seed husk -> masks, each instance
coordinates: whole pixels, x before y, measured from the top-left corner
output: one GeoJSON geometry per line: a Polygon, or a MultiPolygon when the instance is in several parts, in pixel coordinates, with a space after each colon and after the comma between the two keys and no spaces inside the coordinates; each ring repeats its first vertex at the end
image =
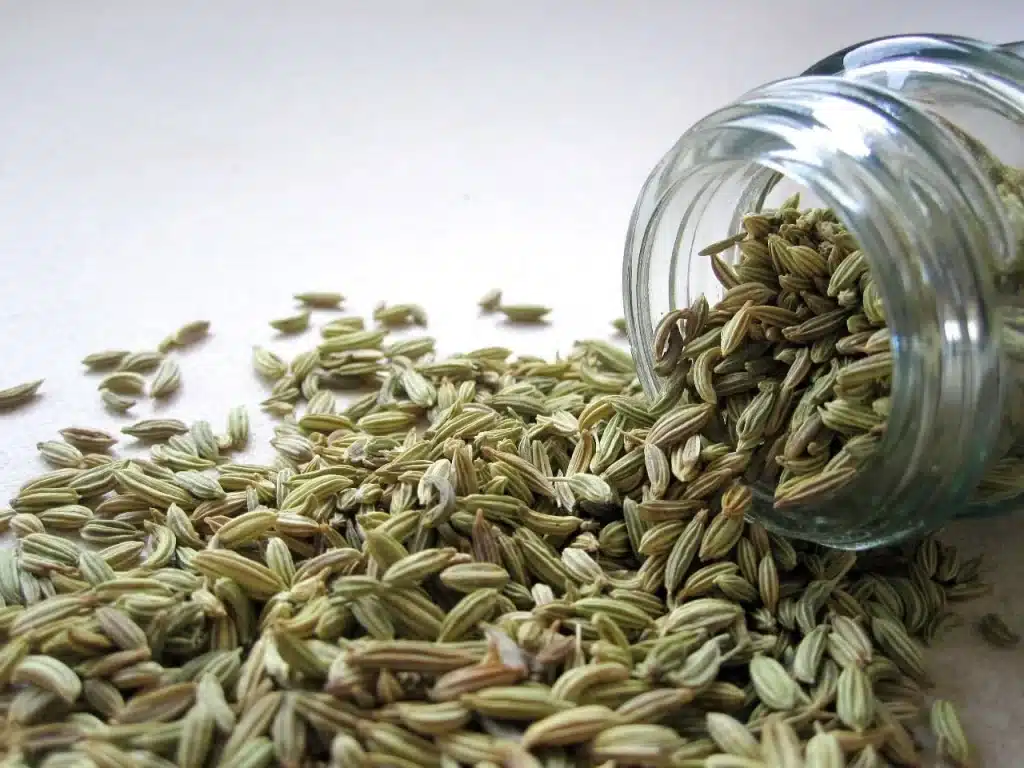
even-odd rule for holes
{"type": "Polygon", "coordinates": [[[497,308],[506,318],[508,322],[529,324],[532,323],[541,323],[545,321],[545,317],[551,312],[551,308],[542,305],[528,304],[516,304],[512,305],[502,304],[497,308]]]}
{"type": "Polygon", "coordinates": [[[750,662],[750,675],[754,688],[762,702],[772,709],[780,711],[789,711],[795,707],[800,697],[801,693],[799,686],[780,663],[771,657],[757,654],[750,662]]]}
{"type": "Polygon", "coordinates": [[[84,458],[80,450],[65,442],[53,440],[37,443],[37,448],[42,458],[54,466],[76,468],[82,466],[84,458]]]}
{"type": "Polygon", "coordinates": [[[24,404],[34,398],[43,382],[43,378],[11,386],[4,389],[0,389],[0,409],[7,409],[16,407],[24,404]]]}
{"type": "Polygon", "coordinates": [[[85,452],[102,452],[107,450],[117,443],[116,437],[102,430],[92,428],[76,427],[69,427],[59,431],[66,442],[85,452]]]}
{"type": "Polygon", "coordinates": [[[123,359],[131,353],[127,350],[118,350],[112,349],[91,353],[81,360],[82,364],[91,370],[96,371],[108,370],[113,368],[120,364],[123,359]]]}
{"type": "Polygon", "coordinates": [[[112,392],[121,395],[141,395],[145,394],[146,380],[141,373],[130,371],[119,371],[107,375],[99,382],[98,389],[112,392]]]}
{"type": "Polygon", "coordinates": [[[875,710],[875,697],[870,679],[860,667],[854,664],[845,667],[839,676],[836,709],[839,719],[847,726],[858,731],[863,731],[870,727],[874,718],[875,710]]]}
{"type": "Polygon", "coordinates": [[[286,362],[276,354],[271,351],[259,346],[253,347],[253,365],[256,372],[261,376],[270,380],[278,380],[287,374],[288,366],[286,362]]]}
{"type": "Polygon", "coordinates": [[[163,352],[146,350],[146,351],[133,352],[124,357],[117,366],[117,370],[122,371],[130,371],[144,373],[150,372],[158,367],[164,358],[163,352]]]}
{"type": "Polygon", "coordinates": [[[236,582],[249,594],[255,598],[268,598],[284,590],[285,585],[269,568],[236,553],[224,550],[205,550],[194,555],[191,560],[191,565],[204,574],[212,578],[224,577],[236,582]]]}
{"type": "Polygon", "coordinates": [[[731,755],[750,758],[761,758],[761,748],[756,738],[744,724],[725,713],[711,712],[706,715],[706,724],[708,733],[721,750],[731,755]]]}
{"type": "Polygon", "coordinates": [[[131,397],[117,393],[109,389],[104,388],[100,390],[101,400],[108,409],[116,413],[124,413],[136,405],[137,401],[131,397]]]}
{"type": "Polygon", "coordinates": [[[480,589],[500,589],[509,583],[510,576],[507,570],[499,564],[485,562],[477,562],[452,565],[444,569],[438,576],[444,585],[457,592],[468,593],[480,589]]]}
{"type": "Polygon", "coordinates": [[[58,659],[44,655],[28,655],[21,659],[14,668],[9,681],[14,684],[29,684],[51,693],[66,703],[70,704],[76,701],[82,692],[82,682],[73,670],[58,659]]]}
{"type": "Polygon", "coordinates": [[[169,358],[162,361],[156,371],[150,384],[149,393],[151,397],[159,399],[168,397],[179,389],[181,384],[181,369],[177,362],[169,358]]]}
{"type": "Polygon", "coordinates": [[[328,309],[337,309],[344,300],[344,296],[341,293],[321,291],[314,291],[295,294],[294,299],[299,303],[311,308],[328,309]]]}
{"type": "Polygon", "coordinates": [[[607,707],[596,705],[585,705],[553,714],[532,724],[523,734],[521,745],[528,749],[579,744],[589,740],[617,722],[617,715],[607,707]]]}
{"type": "Polygon", "coordinates": [[[505,720],[528,721],[538,720],[572,707],[572,703],[553,697],[549,688],[545,686],[528,687],[524,686],[492,686],[473,693],[465,694],[459,699],[468,710],[479,715],[505,720]]]}
{"type": "Polygon", "coordinates": [[[478,305],[482,311],[487,313],[497,311],[501,305],[502,291],[498,289],[491,289],[484,294],[478,301],[478,305]]]}
{"type": "Polygon", "coordinates": [[[171,436],[184,434],[188,432],[188,426],[181,420],[170,418],[160,418],[156,419],[148,419],[140,421],[122,428],[121,432],[141,440],[160,442],[167,441],[171,436]]]}
{"type": "Polygon", "coordinates": [[[968,741],[955,706],[950,701],[939,699],[932,704],[931,713],[931,728],[937,742],[937,751],[940,756],[950,759],[954,765],[964,767],[972,765],[972,751],[968,741]]]}
{"type": "Polygon", "coordinates": [[[883,618],[874,618],[871,623],[871,631],[876,641],[895,663],[907,674],[917,679],[927,679],[924,666],[923,655],[916,641],[912,638],[903,625],[891,619],[883,618]]]}
{"type": "Polygon", "coordinates": [[[401,327],[411,325],[426,326],[427,322],[426,312],[420,305],[407,303],[388,305],[382,302],[374,309],[373,316],[374,320],[382,325],[390,327],[401,327]]]}
{"type": "Polygon", "coordinates": [[[311,312],[307,310],[293,315],[269,321],[270,327],[283,334],[295,334],[300,333],[308,329],[311,316],[311,312]]]}
{"type": "Polygon", "coordinates": [[[376,669],[387,668],[403,671],[440,674],[470,666],[479,660],[473,654],[456,647],[447,647],[429,642],[407,640],[365,642],[348,652],[346,659],[349,664],[356,666],[376,669]]]}

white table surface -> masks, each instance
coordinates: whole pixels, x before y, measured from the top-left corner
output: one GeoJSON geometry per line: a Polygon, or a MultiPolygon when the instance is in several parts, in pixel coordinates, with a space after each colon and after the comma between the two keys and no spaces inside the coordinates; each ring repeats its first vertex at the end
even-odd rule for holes
{"type": "MultiPolygon", "coordinates": [[[[637,192],[651,166],[692,121],[758,83],[797,72],[825,54],[861,39],[900,32],[945,31],[995,40],[1024,37],[1024,6],[1004,0],[809,2],[803,0],[464,2],[165,0],[0,0],[0,387],[44,376],[43,396],[29,407],[0,417],[0,500],[42,468],[33,446],[68,424],[116,427],[78,363],[83,354],[105,347],[150,348],[181,322],[203,317],[214,323],[214,337],[183,359],[184,390],[163,412],[221,422],[231,405],[266,397],[250,370],[250,345],[273,341],[265,321],[289,312],[294,291],[333,288],[351,297],[350,308],[367,313],[378,300],[422,302],[443,352],[494,343],[551,354],[577,338],[607,335],[608,321],[620,314],[620,260],[625,229],[637,192]],[[510,299],[556,306],[550,330],[515,334],[476,314],[474,299],[495,285],[510,299]]],[[[967,628],[952,635],[931,657],[941,693],[961,702],[969,729],[990,766],[1013,768],[1024,760],[1024,651],[989,651],[967,628]]],[[[985,549],[998,589],[993,599],[964,607],[968,617],[993,609],[1024,622],[1024,520],[958,526],[950,535],[969,552],[985,549]]],[[[265,444],[270,422],[257,418],[257,445],[265,444]]]]}

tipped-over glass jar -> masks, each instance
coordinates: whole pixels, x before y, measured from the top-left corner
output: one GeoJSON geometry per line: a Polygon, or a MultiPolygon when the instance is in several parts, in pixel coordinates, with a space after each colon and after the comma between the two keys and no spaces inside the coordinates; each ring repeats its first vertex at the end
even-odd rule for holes
{"type": "Polygon", "coordinates": [[[641,380],[659,415],[681,402],[714,402],[717,410],[699,448],[715,455],[718,440],[751,457],[744,476],[755,487],[754,517],[772,529],[835,547],[860,549],[941,527],[955,517],[1001,514],[1024,503],[1024,44],[996,45],[948,36],[901,36],[870,41],[835,53],[797,77],[762,86],[693,125],[658,163],[640,194],[631,220],[624,261],[625,316],[641,380]]]}

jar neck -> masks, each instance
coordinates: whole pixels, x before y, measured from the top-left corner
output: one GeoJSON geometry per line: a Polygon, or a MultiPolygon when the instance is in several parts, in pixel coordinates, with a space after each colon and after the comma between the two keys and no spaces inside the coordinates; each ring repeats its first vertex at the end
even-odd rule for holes
{"type": "MultiPolygon", "coordinates": [[[[683,282],[677,273],[703,246],[739,229],[742,215],[762,206],[773,185],[783,176],[805,187],[840,216],[865,252],[882,295],[894,353],[892,405],[887,432],[876,455],[853,482],[827,503],[827,514],[808,508],[773,509],[769,491],[760,495],[757,517],[771,527],[834,545],[859,549],[942,524],[975,486],[998,430],[1002,394],[999,353],[993,332],[995,308],[991,263],[1013,257],[1014,241],[995,192],[978,163],[947,125],[885,87],[835,75],[811,75],[774,83],[755,90],[696,124],[660,162],[646,183],[631,221],[623,272],[629,300],[627,321],[643,384],[650,394],[659,386],[653,373],[651,316],[642,316],[643,306],[660,315],[657,297],[670,285],[666,303],[681,307],[695,297],[676,295],[683,282]]],[[[978,72],[1003,71],[992,46],[971,53],[982,59],[978,72]]],[[[851,50],[824,61],[843,66],[851,50]]]]}

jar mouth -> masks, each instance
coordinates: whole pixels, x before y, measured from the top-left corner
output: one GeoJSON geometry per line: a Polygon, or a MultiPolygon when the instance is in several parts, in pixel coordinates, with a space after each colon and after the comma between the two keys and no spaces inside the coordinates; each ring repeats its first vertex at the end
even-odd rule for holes
{"type": "Polygon", "coordinates": [[[880,447],[849,485],[818,504],[779,509],[772,506],[772,488],[756,488],[755,513],[760,521],[787,534],[845,548],[869,547],[942,525],[977,483],[998,425],[1001,390],[998,351],[992,339],[991,279],[983,267],[958,255],[997,252],[1007,248],[1007,232],[987,230],[980,222],[1003,222],[976,162],[933,119],[882,88],[834,77],[805,77],[764,86],[697,124],[666,154],[647,180],[631,218],[623,270],[627,325],[641,382],[650,396],[659,390],[652,352],[654,323],[668,310],[689,304],[695,295],[717,285],[709,276],[710,266],[698,250],[740,228],[742,216],[763,207],[780,179],[794,181],[835,211],[864,249],[885,305],[894,358],[891,415],[880,447]]]}

